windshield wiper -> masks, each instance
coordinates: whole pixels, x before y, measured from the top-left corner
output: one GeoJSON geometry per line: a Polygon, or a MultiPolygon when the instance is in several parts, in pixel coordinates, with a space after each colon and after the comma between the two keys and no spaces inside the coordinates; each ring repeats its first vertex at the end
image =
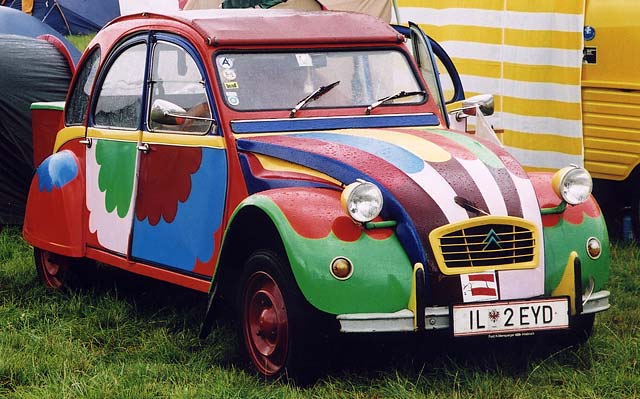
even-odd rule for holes
{"type": "Polygon", "coordinates": [[[294,108],[291,109],[289,116],[290,118],[294,118],[297,111],[298,111],[311,101],[314,101],[332,89],[340,83],[340,81],[336,81],[332,83],[321,87],[320,87],[304,98],[296,104],[294,108]]]}
{"type": "Polygon", "coordinates": [[[403,90],[392,95],[379,99],[370,105],[366,109],[366,114],[369,115],[373,109],[383,104],[392,100],[417,95],[423,95],[428,99],[427,93],[423,90],[415,91],[410,91],[408,92],[403,90]]]}

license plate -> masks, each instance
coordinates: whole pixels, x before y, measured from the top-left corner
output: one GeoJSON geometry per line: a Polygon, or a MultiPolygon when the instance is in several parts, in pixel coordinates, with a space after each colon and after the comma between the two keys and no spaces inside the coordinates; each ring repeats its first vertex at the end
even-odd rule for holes
{"type": "Polygon", "coordinates": [[[567,298],[551,298],[529,301],[512,301],[453,305],[452,309],[453,315],[453,336],[490,335],[501,336],[522,335],[519,333],[544,330],[565,329],[569,327],[569,306],[567,298]]]}

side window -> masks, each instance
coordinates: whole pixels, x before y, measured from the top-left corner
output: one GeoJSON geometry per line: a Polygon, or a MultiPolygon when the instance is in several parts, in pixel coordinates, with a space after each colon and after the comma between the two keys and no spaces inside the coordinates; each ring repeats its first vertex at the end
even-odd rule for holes
{"type": "Polygon", "coordinates": [[[154,45],[152,63],[152,79],[153,85],[150,92],[150,104],[152,109],[162,104],[176,114],[185,114],[186,118],[177,118],[172,121],[176,123],[162,123],[157,119],[149,121],[149,128],[152,132],[163,131],[178,133],[205,134],[211,126],[210,119],[212,115],[205,89],[205,81],[195,61],[185,49],[177,45],[167,42],[159,41],[154,45]]]}
{"type": "Polygon", "coordinates": [[[110,66],[106,76],[99,90],[99,95],[94,113],[94,121],[95,125],[106,127],[130,129],[137,129],[139,125],[142,103],[142,97],[146,59],[146,43],[138,43],[124,50],[110,66]]]}
{"type": "Polygon", "coordinates": [[[411,24],[411,42],[413,49],[415,58],[419,66],[421,72],[426,82],[430,92],[436,104],[443,114],[446,115],[446,109],[441,94],[438,71],[433,58],[430,44],[423,33],[418,28],[411,24]]]}
{"type": "Polygon", "coordinates": [[[74,125],[83,125],[87,110],[89,98],[100,62],[100,48],[98,47],[89,55],[78,73],[78,77],[65,109],[65,124],[69,126],[74,125]]]}

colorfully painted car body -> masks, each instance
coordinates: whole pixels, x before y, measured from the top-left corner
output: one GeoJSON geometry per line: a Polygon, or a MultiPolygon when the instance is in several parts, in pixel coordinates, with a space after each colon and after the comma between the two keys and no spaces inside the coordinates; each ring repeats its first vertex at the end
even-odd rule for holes
{"type": "MultiPolygon", "coordinates": [[[[428,91],[426,61],[433,62],[426,47],[417,66],[404,37],[378,19],[350,13],[306,13],[243,10],[183,14],[173,17],[146,14],[119,18],[96,35],[83,56],[67,100],[64,128],[57,135],[53,153],[38,167],[31,185],[23,235],[37,249],[67,257],[93,259],[116,267],[197,290],[213,294],[237,292],[241,269],[253,251],[266,248],[281,255],[304,300],[316,311],[331,317],[342,332],[408,331],[451,328],[460,323],[452,318],[452,304],[473,314],[475,303],[494,307],[491,319],[518,308],[520,324],[517,330],[481,329],[479,323],[456,335],[517,334],[571,327],[576,319],[609,308],[606,284],[609,267],[608,237],[600,210],[593,197],[578,205],[567,205],[552,189],[552,174],[527,174],[499,144],[450,129],[437,92],[375,107],[366,114],[366,100],[351,104],[360,89],[355,83],[378,69],[353,66],[381,51],[394,56],[410,78],[386,75],[390,81],[428,91]],[[173,100],[201,96],[210,109],[193,133],[160,124],[151,117],[153,101],[168,92],[157,88],[160,82],[174,90],[173,100]],[[335,62],[353,69],[333,91],[293,112],[295,103],[311,91],[297,86],[281,61],[292,57],[294,65],[308,72],[335,62]],[[377,185],[385,202],[380,215],[370,222],[356,223],[340,205],[344,187],[360,179],[377,185]],[[286,79],[261,97],[260,87],[274,82],[258,82],[254,93],[241,93],[250,73],[241,69],[241,60],[259,56],[264,64],[251,64],[257,74],[274,58],[286,79]],[[527,322],[536,319],[550,298],[560,303],[562,327],[527,322]],[[350,274],[340,279],[331,268],[339,258],[352,266],[350,274]],[[131,84],[112,83],[110,72],[122,67],[131,84]],[[154,77],[175,67],[177,86],[154,77]],[[445,242],[460,231],[467,238],[457,239],[452,255],[445,242]],[[589,239],[601,244],[597,255],[589,254],[589,239]],[[202,75],[196,79],[179,81],[194,71],[202,75]],[[351,93],[350,99],[338,99],[339,91],[351,93]],[[179,87],[195,87],[186,97],[179,87]],[[258,97],[269,101],[248,105],[258,97]],[[113,126],[131,120],[130,127],[113,126]]],[[[260,371],[271,376],[283,369],[260,371]]]]}

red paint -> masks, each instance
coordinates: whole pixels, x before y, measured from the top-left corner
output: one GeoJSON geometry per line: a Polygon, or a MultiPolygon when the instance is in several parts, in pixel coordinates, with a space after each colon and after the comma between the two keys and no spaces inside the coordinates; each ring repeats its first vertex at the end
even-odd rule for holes
{"type": "Polygon", "coordinates": [[[486,296],[495,296],[497,293],[495,289],[494,288],[482,287],[471,287],[471,292],[473,296],[479,295],[486,296]]]}
{"type": "Polygon", "coordinates": [[[49,192],[39,190],[39,177],[35,174],[30,187],[29,196],[26,207],[25,219],[23,227],[23,236],[33,246],[52,252],[68,256],[77,257],[84,256],[84,248],[82,214],[80,210],[84,208],[85,181],[84,176],[84,170],[79,170],[76,178],[61,188],[54,188],[49,192]]]}
{"type": "Polygon", "coordinates": [[[186,201],[191,191],[191,175],[197,171],[201,164],[202,153],[200,147],[183,147],[179,152],[170,146],[156,145],[151,145],[151,151],[140,159],[140,172],[138,184],[138,196],[136,200],[136,215],[139,221],[149,217],[149,223],[153,226],[157,225],[162,217],[167,223],[171,223],[176,215],[178,203],[186,201]]]}
{"type": "Polygon", "coordinates": [[[491,282],[495,282],[495,276],[492,274],[472,274],[468,276],[469,281],[480,281],[491,282]]]}
{"type": "MultiPolygon", "coordinates": [[[[559,223],[561,218],[566,222],[576,225],[583,223],[585,213],[589,218],[595,218],[601,215],[601,211],[592,195],[585,203],[574,206],[568,204],[564,212],[557,214],[542,215],[542,220],[544,227],[552,227],[559,223]]],[[[529,176],[537,195],[539,204],[541,208],[553,208],[561,204],[561,198],[557,196],[553,189],[551,182],[553,175],[552,173],[538,172],[531,172],[529,176]]]]}
{"type": "MultiPolygon", "coordinates": [[[[217,260],[220,250],[220,246],[215,246],[211,258],[205,262],[203,262],[197,258],[192,272],[198,274],[208,276],[212,276],[214,272],[217,260]]],[[[224,232],[223,228],[219,228],[212,236],[214,243],[222,243],[222,236],[224,232]]]]}
{"type": "Polygon", "coordinates": [[[243,153],[247,158],[252,175],[260,179],[272,179],[308,181],[327,184],[329,182],[325,179],[299,172],[287,171],[279,171],[281,170],[272,171],[264,168],[261,162],[254,154],[248,153],[243,153]]]}
{"type": "Polygon", "coordinates": [[[146,265],[136,262],[130,261],[118,255],[91,248],[87,248],[86,253],[87,257],[106,264],[134,273],[178,285],[205,293],[209,292],[210,283],[210,279],[202,279],[167,270],[146,265]]]}
{"type": "Polygon", "coordinates": [[[354,223],[352,219],[347,216],[342,216],[337,218],[333,221],[332,228],[333,233],[337,236],[340,240],[348,242],[354,242],[358,240],[362,234],[362,227],[354,223]]]}

